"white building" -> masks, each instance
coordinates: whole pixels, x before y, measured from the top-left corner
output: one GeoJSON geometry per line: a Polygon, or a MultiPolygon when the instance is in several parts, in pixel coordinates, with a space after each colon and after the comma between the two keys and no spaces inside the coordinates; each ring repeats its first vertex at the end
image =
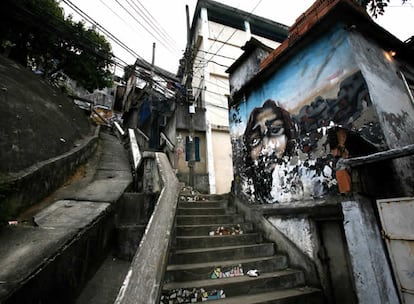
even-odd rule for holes
{"type": "MultiPolygon", "coordinates": [[[[230,191],[233,174],[232,151],[229,133],[228,106],[229,86],[228,75],[225,70],[244,52],[241,48],[248,41],[253,38],[274,49],[287,37],[288,27],[282,24],[210,0],[199,0],[195,9],[191,27],[190,36],[193,58],[193,93],[196,103],[197,111],[195,117],[195,137],[198,137],[195,151],[199,153],[194,166],[196,188],[213,193],[225,193],[230,191]]],[[[176,152],[176,168],[184,181],[189,171],[183,150],[186,150],[184,138],[188,135],[188,124],[177,121],[177,146],[181,154],[176,152]]],[[[182,110],[187,111],[185,105],[182,110]]]]}

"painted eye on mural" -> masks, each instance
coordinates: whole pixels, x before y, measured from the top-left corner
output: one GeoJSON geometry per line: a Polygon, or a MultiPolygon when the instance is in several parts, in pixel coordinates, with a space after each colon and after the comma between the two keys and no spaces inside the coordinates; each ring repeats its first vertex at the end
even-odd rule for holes
{"type": "Polygon", "coordinates": [[[250,139],[250,144],[253,148],[254,147],[260,144],[261,140],[261,138],[259,137],[253,137],[251,138],[250,139]]]}
{"type": "Polygon", "coordinates": [[[276,136],[283,135],[284,133],[284,127],[282,126],[272,126],[269,130],[269,132],[268,130],[270,136],[276,136]]]}

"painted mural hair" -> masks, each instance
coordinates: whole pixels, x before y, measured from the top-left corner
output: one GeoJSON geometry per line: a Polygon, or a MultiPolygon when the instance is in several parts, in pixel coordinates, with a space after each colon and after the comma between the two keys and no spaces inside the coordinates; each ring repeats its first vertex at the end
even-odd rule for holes
{"type": "Polygon", "coordinates": [[[290,154],[295,145],[296,140],[298,133],[298,126],[296,122],[292,118],[289,112],[279,106],[277,102],[271,99],[267,99],[261,107],[257,107],[253,109],[249,117],[243,137],[243,140],[248,152],[250,149],[248,142],[248,138],[257,122],[257,118],[259,114],[268,109],[270,109],[280,117],[282,118],[284,126],[285,132],[288,142],[286,149],[286,154],[290,154]]]}

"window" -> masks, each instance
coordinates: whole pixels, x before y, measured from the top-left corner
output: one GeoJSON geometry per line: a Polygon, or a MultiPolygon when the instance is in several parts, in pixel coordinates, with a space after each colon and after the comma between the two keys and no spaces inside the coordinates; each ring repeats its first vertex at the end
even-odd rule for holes
{"type": "MultiPolygon", "coordinates": [[[[194,137],[194,160],[196,161],[200,161],[200,151],[199,144],[200,146],[200,141],[199,137],[194,137]]],[[[189,161],[190,159],[190,144],[191,144],[189,136],[186,136],[186,161],[189,161]]]]}

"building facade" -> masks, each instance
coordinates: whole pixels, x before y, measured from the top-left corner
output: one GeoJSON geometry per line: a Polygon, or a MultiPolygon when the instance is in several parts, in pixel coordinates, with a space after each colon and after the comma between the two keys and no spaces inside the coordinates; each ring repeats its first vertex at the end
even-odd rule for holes
{"type": "MultiPolygon", "coordinates": [[[[287,37],[287,30],[286,26],[222,4],[208,0],[199,0],[195,9],[190,31],[189,48],[191,52],[192,93],[195,100],[195,119],[196,123],[194,131],[197,142],[195,142],[195,159],[194,170],[196,188],[204,192],[215,193],[225,193],[230,191],[233,177],[233,170],[231,146],[229,132],[228,107],[229,88],[228,75],[225,70],[242,54],[241,47],[253,37],[270,47],[274,49],[287,37]]],[[[189,135],[189,121],[177,121],[177,134],[176,161],[179,177],[186,182],[189,173],[186,140],[189,135]]],[[[183,105],[181,109],[184,113],[177,115],[184,118],[188,116],[188,107],[183,105]]]]}
{"type": "Polygon", "coordinates": [[[255,53],[230,67],[231,100],[230,105],[230,130],[233,148],[235,195],[245,210],[262,225],[270,236],[275,230],[292,244],[288,251],[292,260],[306,268],[305,259],[314,266],[329,303],[412,303],[414,291],[411,277],[414,261],[412,256],[413,212],[414,159],[413,155],[414,121],[414,107],[412,91],[414,65],[411,59],[414,55],[412,44],[402,42],[373,22],[363,7],[347,0],[318,1],[299,17],[290,29],[289,37],[258,65],[259,72],[253,73],[245,67],[251,64],[255,53]],[[303,258],[299,259],[292,254],[296,249],[303,258]]]}

